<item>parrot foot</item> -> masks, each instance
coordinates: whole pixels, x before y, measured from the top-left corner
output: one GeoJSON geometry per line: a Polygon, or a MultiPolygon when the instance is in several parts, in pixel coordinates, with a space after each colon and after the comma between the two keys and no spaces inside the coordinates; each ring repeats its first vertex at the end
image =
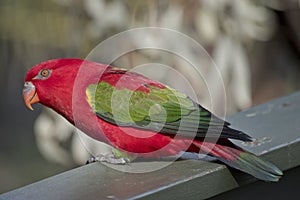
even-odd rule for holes
{"type": "Polygon", "coordinates": [[[89,158],[86,163],[87,164],[93,163],[96,162],[106,162],[112,164],[126,164],[130,163],[130,160],[129,159],[124,157],[116,158],[114,154],[108,154],[102,155],[104,154],[100,154],[94,157],[89,158]]]}

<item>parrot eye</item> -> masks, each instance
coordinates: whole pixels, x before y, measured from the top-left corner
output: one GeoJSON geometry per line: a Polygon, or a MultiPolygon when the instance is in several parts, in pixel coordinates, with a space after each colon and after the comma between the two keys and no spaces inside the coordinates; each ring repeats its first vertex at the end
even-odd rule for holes
{"type": "Polygon", "coordinates": [[[51,70],[47,69],[42,69],[39,74],[38,78],[43,79],[45,79],[49,77],[51,73],[51,70]]]}

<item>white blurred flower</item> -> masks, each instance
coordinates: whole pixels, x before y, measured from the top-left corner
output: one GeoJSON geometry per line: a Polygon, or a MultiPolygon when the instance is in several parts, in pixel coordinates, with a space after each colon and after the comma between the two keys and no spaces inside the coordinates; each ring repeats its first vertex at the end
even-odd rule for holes
{"type": "Polygon", "coordinates": [[[93,38],[98,38],[102,36],[107,30],[112,29],[117,29],[125,27],[128,23],[128,18],[129,18],[125,3],[122,1],[114,1],[92,0],[86,0],[84,1],[83,1],[86,12],[89,14],[92,19],[90,22],[88,29],[89,29],[90,36],[93,38]]]}
{"type": "MultiPolygon", "coordinates": [[[[226,87],[228,100],[228,109],[230,113],[237,109],[243,109],[249,107],[251,104],[251,93],[250,70],[249,61],[247,55],[247,45],[251,45],[256,40],[261,41],[265,41],[270,39],[276,27],[275,18],[274,14],[262,5],[254,1],[246,0],[216,0],[218,1],[203,0],[198,14],[196,26],[199,33],[205,43],[212,44],[213,46],[212,56],[222,75],[226,87]]],[[[224,88],[216,88],[216,90],[220,90],[224,88]]]]}

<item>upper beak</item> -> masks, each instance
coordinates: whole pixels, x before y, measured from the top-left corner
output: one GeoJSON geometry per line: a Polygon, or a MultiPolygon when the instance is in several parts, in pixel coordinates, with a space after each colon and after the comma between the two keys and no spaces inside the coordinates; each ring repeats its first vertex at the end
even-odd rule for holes
{"type": "Polygon", "coordinates": [[[39,101],[39,98],[36,92],[35,86],[31,83],[33,82],[25,82],[23,90],[23,98],[26,106],[31,110],[33,110],[32,106],[30,105],[36,103],[40,102],[39,101]]]}

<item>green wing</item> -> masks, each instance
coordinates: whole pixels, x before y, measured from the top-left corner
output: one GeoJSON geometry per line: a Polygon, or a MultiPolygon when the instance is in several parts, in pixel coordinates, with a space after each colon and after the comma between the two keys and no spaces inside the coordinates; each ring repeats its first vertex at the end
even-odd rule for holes
{"type": "Polygon", "coordinates": [[[207,110],[196,103],[184,94],[168,87],[162,88],[145,84],[142,85],[147,87],[149,91],[148,93],[141,91],[133,91],[125,88],[117,89],[107,82],[101,81],[99,84],[90,84],[86,91],[89,103],[96,115],[107,122],[120,126],[126,126],[150,130],[170,135],[180,134],[186,137],[194,138],[197,137],[219,137],[240,139],[241,132],[228,127],[229,123],[222,120],[213,115],[207,110]],[[209,134],[206,133],[209,127],[209,134]]]}

